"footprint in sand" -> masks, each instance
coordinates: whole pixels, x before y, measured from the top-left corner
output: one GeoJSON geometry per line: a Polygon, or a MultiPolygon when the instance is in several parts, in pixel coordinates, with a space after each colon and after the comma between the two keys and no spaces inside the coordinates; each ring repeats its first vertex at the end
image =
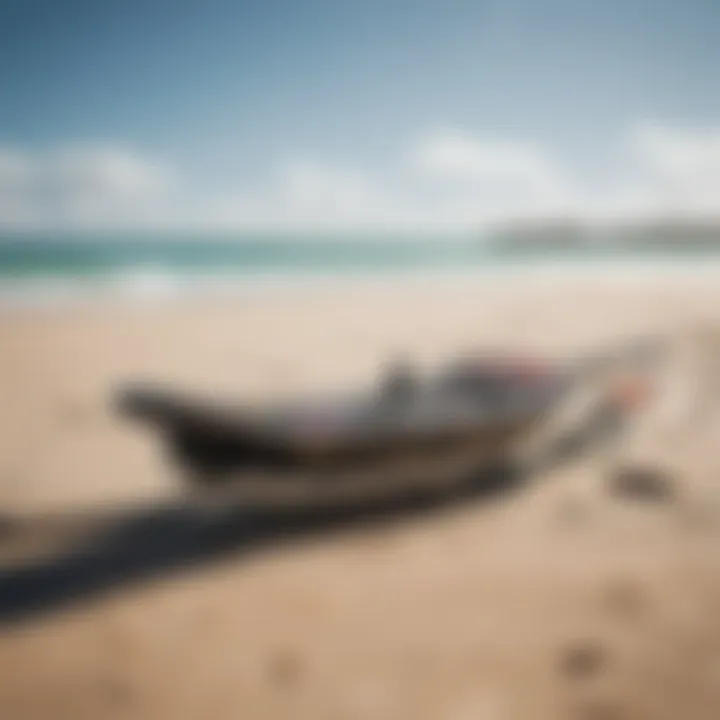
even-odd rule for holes
{"type": "Polygon", "coordinates": [[[564,676],[571,680],[576,681],[597,677],[607,665],[607,653],[601,645],[593,641],[587,640],[577,642],[569,646],[562,652],[560,660],[560,668],[564,676]]]}
{"type": "Polygon", "coordinates": [[[562,654],[560,660],[560,668],[563,675],[574,685],[567,717],[573,720],[622,720],[626,714],[616,698],[604,696],[607,688],[603,689],[604,682],[599,685],[595,681],[601,678],[608,668],[609,660],[607,649],[596,641],[584,640],[569,646],[562,654]]]}
{"type": "Polygon", "coordinates": [[[103,700],[106,705],[116,711],[127,712],[138,709],[138,698],[135,688],[127,681],[118,677],[112,676],[99,680],[97,689],[103,700]]]}
{"type": "Polygon", "coordinates": [[[637,583],[629,579],[618,579],[609,583],[603,593],[603,604],[607,611],[615,618],[631,620],[638,619],[643,613],[645,609],[645,598],[641,588],[637,583]]]}
{"type": "Polygon", "coordinates": [[[609,479],[609,493],[618,499],[631,501],[636,500],[649,502],[666,503],[674,501],[677,494],[674,479],[670,474],[662,470],[650,466],[628,465],[622,465],[613,471],[609,479]]]}
{"type": "Polygon", "coordinates": [[[288,650],[276,653],[270,660],[267,667],[267,674],[270,681],[275,685],[287,687],[295,684],[299,681],[304,669],[302,659],[299,655],[288,650]]]}

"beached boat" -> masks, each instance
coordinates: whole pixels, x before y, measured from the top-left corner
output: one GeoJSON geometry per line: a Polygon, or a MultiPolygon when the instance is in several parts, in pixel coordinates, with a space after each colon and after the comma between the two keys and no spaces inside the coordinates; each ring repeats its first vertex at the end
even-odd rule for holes
{"type": "MultiPolygon", "coordinates": [[[[123,415],[155,425],[163,435],[173,458],[199,483],[236,482],[254,478],[336,480],[341,478],[382,477],[385,481],[429,476],[437,477],[462,468],[471,471],[511,456],[518,447],[579,389],[622,361],[627,369],[629,359],[647,358],[652,345],[635,343],[616,352],[605,353],[569,363],[550,363],[519,356],[465,358],[450,364],[421,381],[405,368],[392,369],[378,386],[362,392],[333,394],[266,406],[212,401],[152,385],[138,384],[120,389],[118,406],[123,415]]],[[[626,373],[623,393],[597,395],[595,406],[630,399],[626,373]]],[[[637,389],[637,372],[633,380],[637,389]]]]}

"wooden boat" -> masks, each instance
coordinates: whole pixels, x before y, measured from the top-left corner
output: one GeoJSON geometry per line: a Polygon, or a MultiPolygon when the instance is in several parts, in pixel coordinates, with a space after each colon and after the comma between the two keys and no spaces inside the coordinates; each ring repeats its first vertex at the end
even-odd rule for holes
{"type": "Polygon", "coordinates": [[[126,416],[154,425],[162,434],[173,458],[199,483],[238,482],[252,478],[291,479],[311,476],[317,480],[381,477],[383,482],[426,475],[438,476],[463,468],[471,471],[507,457],[579,387],[617,361],[647,356],[648,344],[634,345],[619,352],[601,354],[570,363],[549,363],[533,358],[515,356],[466,358],[452,363],[422,381],[406,368],[394,368],[376,388],[359,392],[341,393],[264,406],[227,402],[216,402],[153,385],[135,384],[120,390],[118,408],[126,416]]]}

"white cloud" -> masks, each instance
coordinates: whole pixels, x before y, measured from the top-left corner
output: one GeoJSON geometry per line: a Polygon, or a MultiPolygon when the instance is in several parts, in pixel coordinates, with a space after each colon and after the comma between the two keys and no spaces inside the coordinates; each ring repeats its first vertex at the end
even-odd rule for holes
{"type": "Polygon", "coordinates": [[[0,148],[0,227],[26,227],[32,223],[36,214],[36,210],[30,199],[30,195],[35,169],[32,160],[24,154],[10,148],[0,148]]]}
{"type": "Polygon", "coordinates": [[[501,218],[510,215],[539,215],[563,213],[578,205],[576,189],[564,170],[548,152],[532,143],[472,137],[466,133],[455,131],[445,131],[420,139],[410,151],[411,164],[426,176],[434,180],[437,195],[448,194],[446,209],[458,213],[469,221],[501,218]]]}
{"type": "Polygon", "coordinates": [[[269,199],[284,223],[303,227],[359,224],[376,221],[386,214],[388,210],[386,199],[378,180],[361,173],[311,161],[293,161],[281,168],[274,192],[269,199]]]}
{"type": "Polygon", "coordinates": [[[160,222],[175,189],[175,179],[170,168],[163,163],[122,147],[108,144],[68,144],[44,153],[24,153],[13,148],[0,149],[0,226],[40,228],[114,227],[126,225],[141,225],[160,222]]]}
{"type": "Polygon", "coordinates": [[[269,187],[263,191],[236,190],[209,200],[205,208],[205,217],[200,217],[200,223],[207,217],[214,226],[250,228],[295,229],[301,230],[353,226],[373,222],[382,210],[384,200],[375,183],[364,175],[316,162],[296,160],[283,165],[273,177],[269,187]]]}
{"type": "Polygon", "coordinates": [[[47,158],[47,165],[54,180],[61,186],[70,186],[71,190],[78,188],[83,191],[89,190],[126,198],[152,196],[163,192],[171,186],[173,179],[173,174],[169,167],[158,161],[146,158],[125,148],[110,145],[92,144],[75,144],[61,147],[47,158]]]}
{"type": "Polygon", "coordinates": [[[33,173],[33,164],[30,158],[18,151],[10,148],[0,148],[0,189],[23,187],[31,180],[33,173]]]}
{"type": "Polygon", "coordinates": [[[66,145],[45,158],[44,188],[47,202],[52,204],[51,213],[76,226],[93,227],[109,224],[115,226],[152,223],[162,220],[160,211],[169,200],[174,188],[173,172],[162,162],[142,156],[125,148],[100,144],[86,145],[66,145]]]}
{"type": "Polygon", "coordinates": [[[652,124],[638,129],[635,135],[635,146],[641,160],[641,181],[645,184],[649,202],[659,211],[663,209],[680,214],[713,214],[720,211],[720,128],[692,129],[674,129],[652,124]]]}
{"type": "Polygon", "coordinates": [[[416,165],[423,170],[451,178],[472,179],[491,177],[518,177],[535,179],[542,178],[555,173],[553,164],[544,152],[531,144],[526,143],[476,138],[458,131],[446,131],[421,139],[412,150],[412,157],[416,165]]]}
{"type": "Polygon", "coordinates": [[[116,144],[68,144],[43,152],[29,153],[13,147],[0,148],[0,228],[93,229],[177,227],[303,230],[422,228],[471,229],[500,219],[568,215],[591,219],[720,214],[720,128],[685,129],[645,123],[629,134],[628,151],[616,179],[594,192],[547,148],[527,141],[477,136],[461,131],[446,130],[419,137],[397,156],[391,175],[384,176],[315,159],[289,160],[270,173],[264,187],[232,188],[208,196],[199,179],[189,178],[162,160],[116,144]]]}
{"type": "Polygon", "coordinates": [[[628,152],[620,175],[600,192],[585,194],[585,202],[576,209],[577,214],[592,220],[613,220],[665,218],[699,218],[720,216],[720,128],[682,128],[666,126],[658,123],[646,123],[638,126],[629,135],[628,152]]]}

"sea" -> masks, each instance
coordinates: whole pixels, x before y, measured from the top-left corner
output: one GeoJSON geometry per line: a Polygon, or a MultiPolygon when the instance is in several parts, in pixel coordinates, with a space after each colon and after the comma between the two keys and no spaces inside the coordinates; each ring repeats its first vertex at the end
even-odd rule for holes
{"type": "Polygon", "coordinates": [[[608,247],[554,249],[543,247],[506,250],[476,236],[344,235],[272,234],[88,234],[36,233],[32,234],[0,235],[0,305],[37,305],[108,300],[163,300],[197,295],[270,292],[335,284],[378,282],[395,283],[433,278],[452,283],[459,278],[484,279],[506,275],[563,273],[638,274],[696,273],[720,270],[720,248],[693,248],[678,242],[670,248],[641,248],[619,244],[608,247]]]}

